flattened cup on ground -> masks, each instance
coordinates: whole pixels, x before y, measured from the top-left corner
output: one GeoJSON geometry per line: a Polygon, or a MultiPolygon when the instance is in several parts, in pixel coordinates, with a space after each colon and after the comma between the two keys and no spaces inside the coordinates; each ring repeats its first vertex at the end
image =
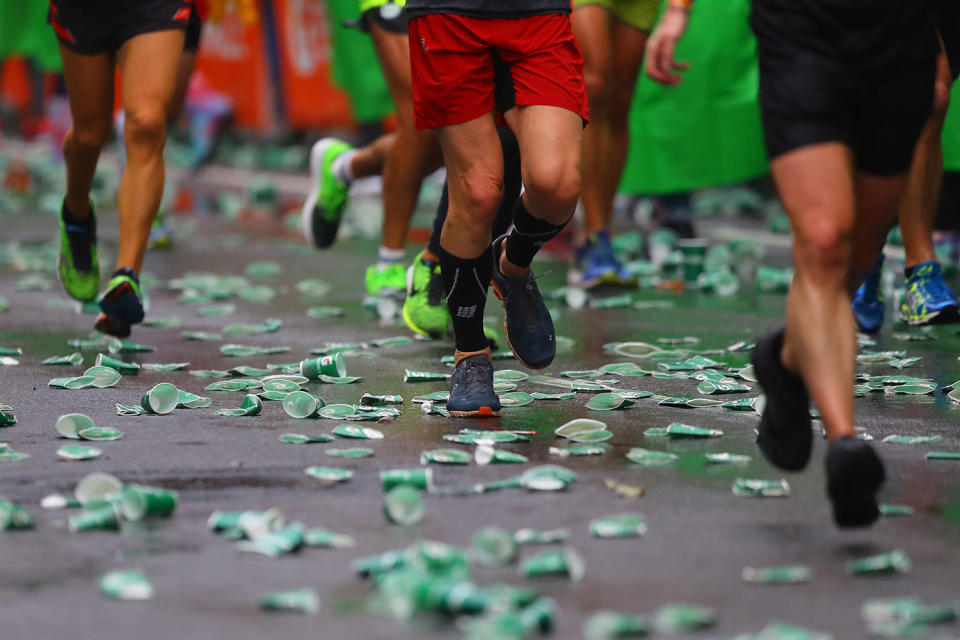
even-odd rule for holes
{"type": "Polygon", "coordinates": [[[102,472],[92,472],[80,480],[76,486],[74,494],[76,498],[81,504],[85,504],[94,500],[99,500],[104,499],[113,494],[119,494],[123,488],[122,482],[112,475],[102,472]]]}
{"type": "Polygon", "coordinates": [[[429,468],[423,467],[424,468],[401,469],[383,470],[380,475],[383,492],[388,492],[397,487],[405,485],[424,491],[432,491],[434,487],[433,480],[433,470],[429,468]]]}
{"type": "Polygon", "coordinates": [[[173,384],[167,383],[161,383],[156,385],[144,394],[141,399],[141,405],[147,413],[162,415],[171,413],[177,405],[179,401],[179,391],[173,384]]]}
{"type": "Polygon", "coordinates": [[[300,374],[312,380],[320,379],[320,375],[324,375],[336,377],[342,377],[346,375],[347,370],[341,353],[336,353],[316,358],[304,360],[300,362],[300,374]]]}
{"type": "Polygon", "coordinates": [[[131,484],[126,486],[123,491],[122,508],[123,515],[129,520],[138,521],[148,517],[168,517],[176,507],[178,500],[177,492],[161,488],[142,485],[131,484]]]}
{"type": "Polygon", "coordinates": [[[94,420],[84,414],[72,413],[62,415],[56,420],[55,428],[61,437],[73,439],[80,439],[79,431],[95,426],[94,420]]]}

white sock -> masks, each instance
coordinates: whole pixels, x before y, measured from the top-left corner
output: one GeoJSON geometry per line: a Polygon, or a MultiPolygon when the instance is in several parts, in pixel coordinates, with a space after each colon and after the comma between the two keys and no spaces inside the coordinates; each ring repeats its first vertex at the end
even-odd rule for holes
{"type": "Polygon", "coordinates": [[[355,178],[351,166],[351,161],[357,151],[356,149],[350,149],[336,156],[331,166],[331,169],[336,178],[348,186],[355,178]]]}
{"type": "Polygon", "coordinates": [[[382,246],[378,249],[378,261],[376,267],[378,271],[382,271],[394,265],[405,261],[405,249],[392,249],[382,246]]]}

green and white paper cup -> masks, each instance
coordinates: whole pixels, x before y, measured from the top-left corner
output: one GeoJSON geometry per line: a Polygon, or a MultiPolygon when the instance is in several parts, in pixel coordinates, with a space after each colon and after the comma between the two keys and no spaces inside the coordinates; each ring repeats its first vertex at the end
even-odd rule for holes
{"type": "Polygon", "coordinates": [[[141,405],[146,412],[161,415],[168,414],[175,409],[179,401],[179,390],[173,385],[169,383],[160,383],[153,387],[142,396],[141,401],[141,405]]]}
{"type": "Polygon", "coordinates": [[[142,485],[131,484],[124,487],[122,494],[122,511],[127,520],[138,521],[148,517],[168,517],[177,506],[178,498],[177,492],[161,488],[142,485]]]}
{"type": "Polygon", "coordinates": [[[75,489],[74,495],[79,502],[83,505],[94,500],[104,500],[111,496],[118,494],[123,490],[123,483],[115,477],[109,474],[101,472],[92,472],[80,480],[75,489]]]}
{"type": "Polygon", "coordinates": [[[422,491],[432,491],[434,487],[433,480],[433,470],[426,467],[420,467],[422,468],[385,470],[380,473],[383,492],[388,492],[399,486],[406,485],[422,491]]]}
{"type": "Polygon", "coordinates": [[[61,415],[56,421],[55,428],[61,437],[72,439],[80,439],[79,432],[83,430],[94,426],[95,424],[93,419],[83,414],[75,413],[61,415]]]}
{"type": "Polygon", "coordinates": [[[323,404],[316,396],[305,391],[293,391],[286,396],[282,402],[283,409],[289,416],[299,419],[318,418],[319,411],[323,404]]]}
{"type": "Polygon", "coordinates": [[[317,380],[322,375],[337,377],[342,377],[346,375],[347,370],[341,353],[336,353],[316,358],[304,360],[300,362],[300,374],[312,380],[317,380]]]}

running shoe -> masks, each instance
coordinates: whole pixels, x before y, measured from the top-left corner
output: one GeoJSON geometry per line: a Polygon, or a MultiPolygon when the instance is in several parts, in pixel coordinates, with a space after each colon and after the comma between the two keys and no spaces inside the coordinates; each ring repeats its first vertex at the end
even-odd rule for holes
{"type": "Polygon", "coordinates": [[[857,327],[864,333],[874,333],[879,331],[883,324],[885,311],[885,301],[881,289],[881,280],[884,257],[882,253],[878,257],[877,261],[867,274],[854,296],[852,306],[857,327]]]}
{"type": "Polygon", "coordinates": [[[407,278],[406,271],[401,263],[397,263],[380,270],[375,264],[367,268],[365,276],[365,284],[368,295],[372,297],[384,296],[401,297],[407,289],[407,278]]]}
{"type": "Polygon", "coordinates": [[[586,288],[591,288],[603,285],[628,285],[636,283],[636,278],[629,271],[625,270],[620,262],[616,258],[608,234],[602,233],[591,236],[581,256],[582,269],[582,276],[581,285],[586,288]]]}
{"type": "Polygon", "coordinates": [[[167,249],[172,248],[172,236],[170,228],[166,223],[164,210],[160,209],[156,216],[150,231],[147,245],[149,250],[158,249],[167,249]]]}
{"type": "Polygon", "coordinates": [[[332,170],[333,161],[341,154],[353,148],[349,143],[329,137],[320,139],[313,145],[310,155],[310,163],[311,189],[302,208],[301,221],[302,230],[306,239],[317,247],[322,248],[329,247],[335,240],[348,197],[349,185],[338,179],[332,170]]]}
{"type": "Polygon", "coordinates": [[[783,366],[780,356],[783,343],[783,329],[765,335],[757,340],[751,358],[758,381],[767,397],[759,426],[757,442],[758,446],[768,461],[778,468],[791,471],[799,471],[807,465],[811,456],[813,441],[808,395],[802,380],[783,366]]]}
{"type": "Polygon", "coordinates": [[[464,358],[458,363],[451,379],[451,392],[445,407],[453,417],[496,416],[500,414],[501,406],[500,401],[493,388],[493,366],[488,355],[483,353],[464,358]]]}
{"type": "Polygon", "coordinates": [[[406,271],[406,298],[403,305],[402,314],[407,326],[415,332],[436,339],[441,338],[446,332],[450,319],[446,303],[439,263],[424,261],[422,251],[406,271]]]}
{"type": "Polygon", "coordinates": [[[906,293],[900,308],[901,317],[910,325],[920,325],[936,323],[955,322],[958,318],[958,299],[946,284],[942,276],[940,264],[934,260],[921,263],[914,268],[910,276],[905,279],[906,293]]]}
{"type": "Polygon", "coordinates": [[[502,244],[507,237],[506,233],[493,242],[493,265],[491,282],[495,293],[505,308],[505,330],[507,343],[520,362],[532,369],[546,368],[554,359],[556,351],[556,341],[552,319],[546,307],[531,270],[524,276],[509,280],[500,272],[499,259],[502,244]]]}
{"type": "Polygon", "coordinates": [[[832,503],[834,520],[839,527],[847,528],[868,526],[878,519],[880,515],[876,495],[885,479],[885,471],[881,460],[869,443],[849,436],[836,439],[830,446],[826,457],[827,491],[832,503]]]}
{"type": "Polygon", "coordinates": [[[58,217],[60,228],[60,252],[58,258],[58,276],[66,292],[75,299],[82,302],[95,301],[99,287],[100,276],[97,249],[95,212],[92,201],[90,203],[91,211],[89,220],[79,224],[72,220],[68,222],[64,217],[65,207],[61,207],[61,212],[58,217]]]}
{"type": "Polygon", "coordinates": [[[142,301],[142,292],[136,274],[127,268],[115,271],[99,301],[101,312],[96,321],[95,329],[101,332],[121,338],[129,337],[131,325],[141,322],[144,318],[144,311],[142,301]]]}

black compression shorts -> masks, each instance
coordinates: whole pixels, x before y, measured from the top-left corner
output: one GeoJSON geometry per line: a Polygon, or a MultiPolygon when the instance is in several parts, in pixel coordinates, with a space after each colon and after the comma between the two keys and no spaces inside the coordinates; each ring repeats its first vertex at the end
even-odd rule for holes
{"type": "Polygon", "coordinates": [[[841,142],[853,149],[857,170],[877,175],[895,175],[905,173],[911,164],[915,144],[932,108],[937,53],[939,49],[931,14],[884,33],[873,31],[860,42],[858,32],[848,24],[842,46],[830,44],[837,40],[835,33],[822,29],[824,24],[811,15],[807,20],[805,4],[797,3],[788,20],[778,0],[754,0],[751,22],[757,37],[760,75],[759,95],[766,146],[770,159],[800,148],[826,142],[841,142]]]}
{"type": "Polygon", "coordinates": [[[94,2],[83,0],[51,0],[48,16],[48,21],[53,27],[60,42],[66,47],[81,55],[91,55],[116,52],[128,40],[141,34],[174,29],[186,29],[190,19],[193,3],[188,0],[98,0],[94,2]]]}

